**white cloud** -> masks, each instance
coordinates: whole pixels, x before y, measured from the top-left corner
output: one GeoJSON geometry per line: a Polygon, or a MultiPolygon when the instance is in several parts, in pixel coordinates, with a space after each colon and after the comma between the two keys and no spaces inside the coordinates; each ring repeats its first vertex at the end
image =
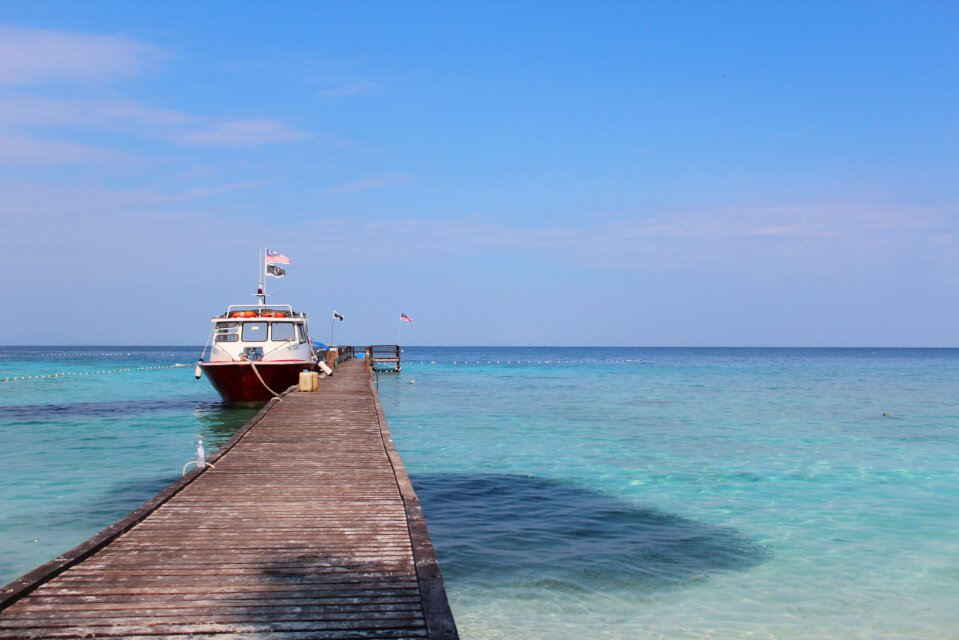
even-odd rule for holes
{"type": "Polygon", "coordinates": [[[50,81],[85,81],[131,75],[139,71],[164,53],[159,48],[121,36],[71,33],[47,30],[0,26],[0,84],[35,84],[50,81]]]}
{"type": "Polygon", "coordinates": [[[128,99],[97,100],[91,99],[62,99],[34,96],[0,96],[0,126],[9,128],[14,126],[51,127],[74,126],[78,125],[111,128],[130,126],[137,127],[140,131],[144,126],[165,128],[196,124],[201,121],[200,117],[185,112],[154,107],[128,99]]]}
{"type": "Polygon", "coordinates": [[[311,133],[292,128],[282,122],[270,120],[243,120],[239,121],[222,122],[207,128],[186,133],[179,137],[179,141],[186,144],[222,146],[261,145],[297,141],[312,137],[311,133]]]}
{"type": "Polygon", "coordinates": [[[393,186],[397,186],[411,183],[414,180],[409,176],[394,174],[395,175],[375,176],[368,177],[349,183],[338,185],[330,188],[328,192],[335,193],[342,193],[373,190],[393,186]]]}
{"type": "Polygon", "coordinates": [[[127,155],[111,150],[68,141],[44,139],[27,136],[16,136],[0,135],[0,164],[7,165],[24,166],[114,162],[125,161],[129,159],[127,155]]]}
{"type": "Polygon", "coordinates": [[[743,230],[743,235],[750,236],[766,236],[768,237],[797,236],[803,235],[808,231],[801,226],[797,225],[783,225],[781,226],[773,226],[748,229],[743,230]]]}
{"type": "Polygon", "coordinates": [[[430,219],[333,218],[315,222],[327,235],[364,237],[363,247],[342,247],[342,252],[356,250],[366,255],[380,251],[412,258],[431,256],[446,260],[453,256],[516,252],[585,265],[658,270],[697,270],[717,268],[800,270],[828,273],[838,267],[926,259],[959,274],[959,256],[954,249],[959,231],[955,206],[924,207],[870,200],[790,203],[785,205],[720,207],[704,210],[588,217],[576,222],[540,225],[503,223],[482,217],[430,219]]]}
{"type": "Polygon", "coordinates": [[[379,95],[384,91],[384,87],[379,83],[365,79],[349,79],[323,90],[319,91],[319,95],[330,98],[339,98],[366,95],[379,95]]]}
{"type": "Polygon", "coordinates": [[[250,182],[245,182],[216,185],[190,188],[182,195],[187,199],[212,197],[226,193],[256,189],[260,188],[267,185],[267,181],[254,181],[250,182]]]}
{"type": "Polygon", "coordinates": [[[251,120],[218,122],[214,119],[182,111],[161,108],[122,98],[108,100],[86,99],[62,99],[32,96],[0,96],[0,130],[18,133],[29,130],[56,130],[67,135],[79,130],[95,129],[119,132],[135,138],[150,138],[174,144],[222,146],[259,145],[297,141],[312,137],[310,133],[294,129],[282,122],[271,120],[251,120]]]}
{"type": "MultiPolygon", "coordinates": [[[[174,144],[221,146],[254,146],[303,140],[313,135],[276,120],[265,118],[223,121],[214,117],[154,106],[116,95],[113,89],[105,99],[97,86],[83,86],[70,97],[51,96],[46,86],[42,90],[45,95],[31,95],[23,88],[7,88],[0,98],[0,132],[23,139],[31,135],[46,139],[36,150],[19,149],[35,163],[62,159],[97,158],[90,148],[69,141],[94,129],[120,133],[135,138],[148,138],[174,144]],[[52,142],[51,138],[61,138],[63,142],[52,142]]],[[[65,83],[110,80],[142,71],[150,62],[164,54],[159,48],[120,36],[81,34],[0,26],[0,85],[35,85],[50,83],[61,89],[65,83]]],[[[9,158],[13,149],[0,152],[9,158]]]]}

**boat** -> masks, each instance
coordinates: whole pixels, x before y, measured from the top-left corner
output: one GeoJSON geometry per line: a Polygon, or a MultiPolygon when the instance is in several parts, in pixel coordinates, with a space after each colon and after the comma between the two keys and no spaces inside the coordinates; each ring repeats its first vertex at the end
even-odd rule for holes
{"type": "MultiPolygon", "coordinates": [[[[257,304],[229,305],[225,313],[210,318],[213,326],[210,338],[197,363],[194,375],[198,379],[204,374],[226,403],[252,403],[268,401],[298,382],[300,371],[317,369],[318,355],[313,349],[309,336],[307,315],[286,304],[267,304],[262,278],[257,288],[257,304]]],[[[278,270],[269,268],[268,257],[271,251],[264,253],[264,275],[270,275],[278,270]]]]}

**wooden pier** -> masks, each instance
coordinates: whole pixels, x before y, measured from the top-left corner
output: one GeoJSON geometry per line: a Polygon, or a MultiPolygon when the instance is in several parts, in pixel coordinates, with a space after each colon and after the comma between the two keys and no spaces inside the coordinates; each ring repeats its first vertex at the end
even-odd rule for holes
{"type": "Polygon", "coordinates": [[[367,365],[372,371],[383,372],[400,372],[401,368],[401,347],[398,345],[373,345],[366,348],[366,361],[367,365]]]}
{"type": "Polygon", "coordinates": [[[190,473],[134,512],[85,543],[7,586],[0,594],[0,638],[76,638],[80,637],[265,639],[458,638],[420,504],[395,449],[368,371],[361,360],[346,360],[312,394],[289,391],[269,404],[210,460],[216,467],[190,473]]]}

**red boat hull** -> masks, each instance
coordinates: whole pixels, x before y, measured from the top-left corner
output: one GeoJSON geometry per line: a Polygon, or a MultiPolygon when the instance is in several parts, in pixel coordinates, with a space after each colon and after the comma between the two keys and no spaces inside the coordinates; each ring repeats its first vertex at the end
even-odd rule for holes
{"type": "Polygon", "coordinates": [[[315,370],[315,363],[306,361],[284,362],[276,363],[262,362],[255,362],[256,372],[250,362],[200,363],[200,368],[226,403],[266,402],[274,396],[274,392],[278,394],[298,383],[300,372],[306,369],[315,370]]]}

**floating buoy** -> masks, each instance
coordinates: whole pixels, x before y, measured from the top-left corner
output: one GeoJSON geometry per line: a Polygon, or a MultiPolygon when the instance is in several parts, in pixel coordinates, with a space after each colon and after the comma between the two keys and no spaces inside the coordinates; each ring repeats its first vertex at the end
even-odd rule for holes
{"type": "Polygon", "coordinates": [[[411,385],[415,385],[416,383],[416,381],[414,380],[410,380],[409,383],[411,385]]]}

